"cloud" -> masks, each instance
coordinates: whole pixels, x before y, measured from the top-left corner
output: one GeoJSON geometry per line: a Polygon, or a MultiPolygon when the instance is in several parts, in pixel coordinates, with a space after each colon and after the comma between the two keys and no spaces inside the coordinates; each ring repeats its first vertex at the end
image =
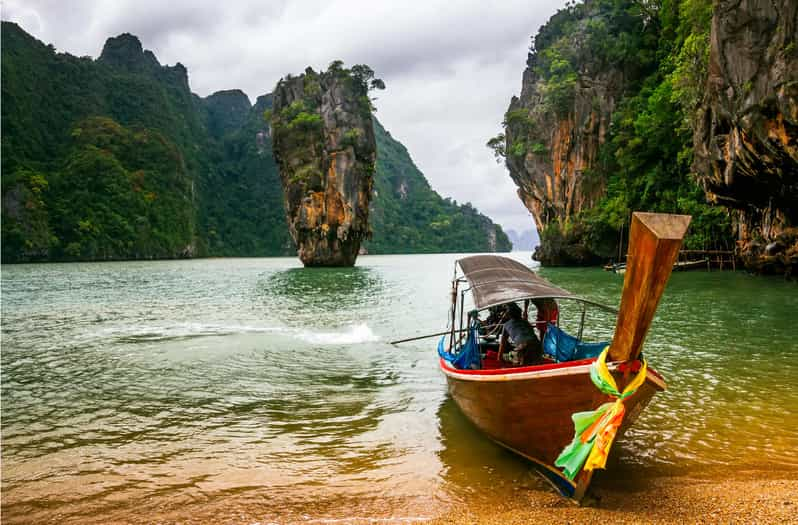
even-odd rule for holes
{"type": "Polygon", "coordinates": [[[13,20],[40,39],[72,54],[98,56],[106,38],[128,31],[140,37],[145,48],[152,50],[162,64],[182,63],[188,68],[192,90],[204,97],[221,89],[242,88],[252,99],[271,90],[284,74],[301,72],[308,65],[320,70],[337,58],[348,64],[368,63],[386,83],[387,90],[378,94],[378,117],[391,134],[406,145],[416,163],[438,192],[462,202],[469,202],[507,228],[525,230],[533,227],[531,216],[522,205],[504,166],[497,164],[484,142],[500,131],[500,123],[512,95],[519,92],[531,35],[565,2],[507,0],[490,4],[473,0],[380,1],[300,0],[219,2],[204,0],[74,0],[67,2],[48,0],[5,0],[2,5],[2,18],[13,20]]]}

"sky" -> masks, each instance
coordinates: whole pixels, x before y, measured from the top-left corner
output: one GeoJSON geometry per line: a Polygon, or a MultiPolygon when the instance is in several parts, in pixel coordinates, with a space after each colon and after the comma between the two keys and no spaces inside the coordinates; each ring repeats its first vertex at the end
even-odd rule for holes
{"type": "Polygon", "coordinates": [[[414,161],[438,193],[462,203],[469,202],[505,228],[522,231],[534,228],[532,217],[521,202],[505,167],[497,162],[484,143],[501,131],[501,122],[511,97],[520,93],[522,75],[532,35],[566,2],[562,0],[504,0],[497,2],[463,0],[349,1],[283,0],[195,1],[169,0],[4,0],[0,6],[2,19],[15,21],[37,38],[73,55],[98,57],[106,38],[126,32],[139,36],[145,49],[151,49],[162,64],[172,65],[179,61],[188,68],[191,90],[204,97],[218,90],[240,88],[254,101],[257,96],[271,91],[282,76],[301,73],[308,65],[321,70],[337,58],[347,65],[367,63],[385,83],[388,89],[376,92],[376,115],[390,133],[407,147],[414,161]]]}

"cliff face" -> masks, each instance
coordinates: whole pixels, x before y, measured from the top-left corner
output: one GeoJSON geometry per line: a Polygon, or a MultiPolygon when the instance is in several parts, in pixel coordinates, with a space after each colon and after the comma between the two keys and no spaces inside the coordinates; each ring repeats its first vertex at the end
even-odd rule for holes
{"type": "Polygon", "coordinates": [[[245,124],[252,108],[249,98],[244,92],[238,89],[216,92],[202,100],[208,112],[208,130],[215,138],[221,138],[227,134],[241,129],[245,124]]]}
{"type": "Polygon", "coordinates": [[[131,71],[150,72],[161,67],[155,55],[149,50],[144,50],[140,40],[135,36],[129,33],[124,33],[114,37],[108,38],[98,60],[104,63],[131,71]]]}
{"type": "Polygon", "coordinates": [[[710,58],[707,89],[694,135],[695,157],[694,167],[710,199],[737,211],[738,244],[748,267],[765,272],[798,274],[798,4],[793,0],[721,0],[716,2],[712,22],[710,58]]]}
{"type": "Polygon", "coordinates": [[[350,266],[354,264],[362,241],[370,235],[368,219],[376,157],[376,146],[367,85],[347,70],[332,67],[327,72],[317,73],[309,68],[299,77],[281,80],[275,89],[272,119],[273,149],[280,171],[289,231],[296,244],[299,257],[306,266],[350,266]]]}
{"type": "Polygon", "coordinates": [[[144,49],[138,37],[128,33],[123,34],[107,39],[100,56],[97,62],[134,73],[157,76],[162,81],[169,82],[185,90],[189,89],[187,69],[179,62],[173,66],[162,66],[152,51],[144,49]]]}
{"type": "Polygon", "coordinates": [[[591,177],[591,169],[596,163],[600,147],[607,139],[614,110],[634,71],[597,53],[595,31],[608,31],[603,25],[610,15],[600,2],[587,2],[583,5],[568,8],[554,16],[535,38],[535,45],[527,61],[520,96],[513,98],[505,115],[503,154],[512,179],[518,187],[518,195],[533,217],[542,242],[534,257],[544,263],[552,265],[591,264],[598,262],[598,257],[584,246],[579,227],[571,228],[572,217],[593,206],[604,193],[604,181],[597,177],[591,177]]]}
{"type": "Polygon", "coordinates": [[[513,98],[508,109],[509,118],[505,129],[507,144],[506,162],[512,178],[518,187],[519,196],[534,217],[538,231],[543,231],[552,223],[565,224],[575,214],[593,205],[603,187],[585,184],[585,173],[595,162],[599,147],[605,140],[616,99],[622,85],[623,77],[619,71],[609,71],[580,75],[576,82],[572,105],[564,114],[545,106],[541,92],[546,86],[535,72],[535,61],[533,56],[524,74],[521,95],[513,98]]]}

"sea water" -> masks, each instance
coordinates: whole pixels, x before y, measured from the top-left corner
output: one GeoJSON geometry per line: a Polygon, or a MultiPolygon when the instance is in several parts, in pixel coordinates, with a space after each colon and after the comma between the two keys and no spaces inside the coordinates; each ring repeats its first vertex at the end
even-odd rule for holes
{"type": "MultiPolygon", "coordinates": [[[[446,392],[445,379],[437,369],[436,338],[392,346],[391,340],[444,330],[455,255],[361,256],[353,269],[305,269],[292,258],[23,265],[2,266],[2,513],[4,522],[89,522],[218,521],[247,523],[277,521],[325,522],[360,519],[402,521],[425,520],[487,493],[500,498],[520,483],[545,488],[525,461],[494,445],[465,420],[446,392]]],[[[658,395],[616,448],[607,476],[670,475],[705,469],[798,468],[798,427],[792,421],[798,409],[798,289],[793,283],[736,272],[701,272],[673,274],[645,344],[645,357],[666,379],[670,390],[658,395]]],[[[539,273],[554,283],[594,301],[618,306],[623,277],[596,269],[543,269],[539,273]]],[[[614,320],[599,310],[587,310],[585,339],[610,339],[614,320]]],[[[581,308],[562,303],[562,326],[578,331],[581,308]]],[[[511,256],[531,265],[528,252],[511,256]]]]}

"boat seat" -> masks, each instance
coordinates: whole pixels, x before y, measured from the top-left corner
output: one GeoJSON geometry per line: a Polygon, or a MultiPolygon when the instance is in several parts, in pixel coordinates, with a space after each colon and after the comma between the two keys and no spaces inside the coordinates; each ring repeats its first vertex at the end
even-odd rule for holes
{"type": "Polygon", "coordinates": [[[550,322],[547,326],[546,333],[543,342],[543,354],[549,356],[558,362],[570,361],[597,357],[609,344],[608,342],[586,343],[567,333],[550,322]]]}

